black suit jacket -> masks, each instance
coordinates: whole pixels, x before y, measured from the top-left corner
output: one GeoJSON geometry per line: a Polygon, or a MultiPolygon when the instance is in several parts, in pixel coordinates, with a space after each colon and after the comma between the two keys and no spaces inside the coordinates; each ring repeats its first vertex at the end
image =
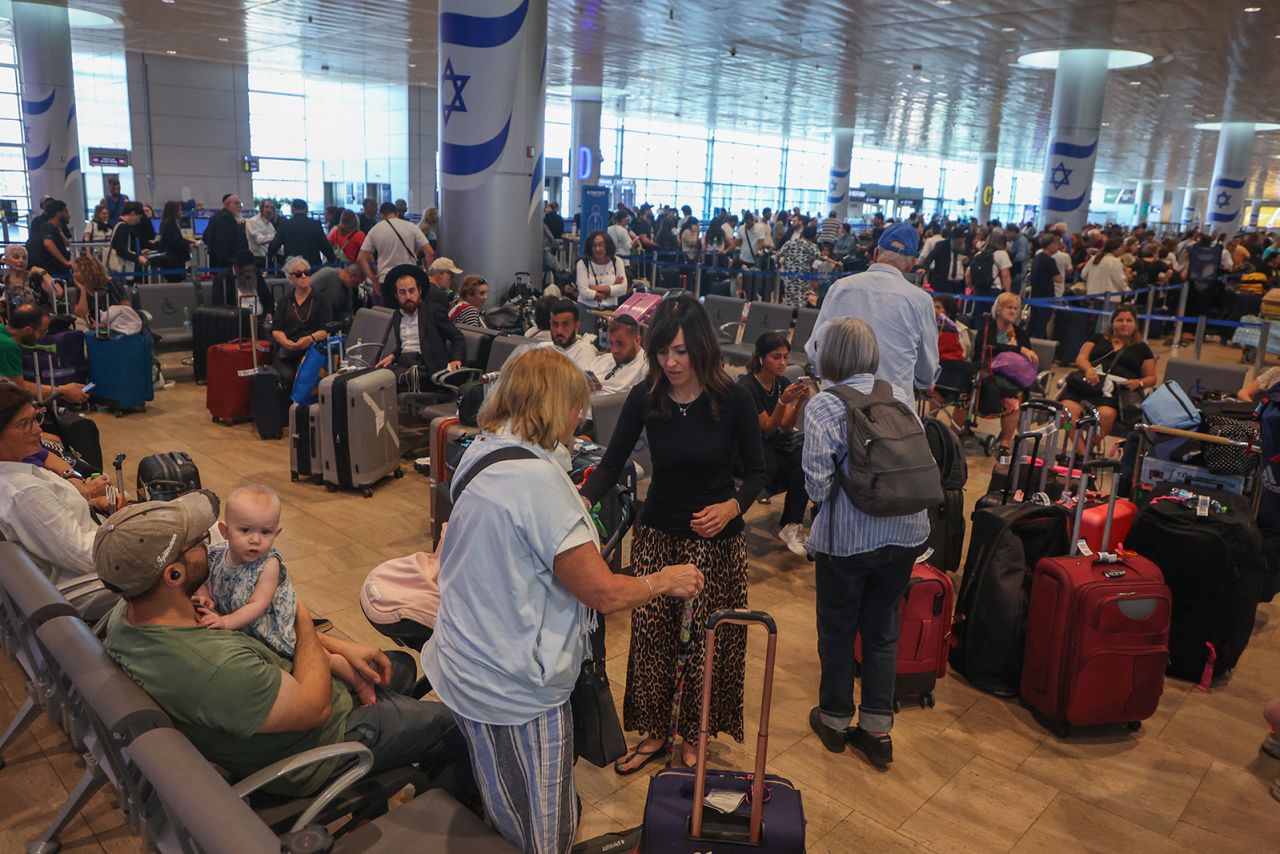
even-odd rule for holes
{"type": "Polygon", "coordinates": [[[335,261],[335,254],[322,225],[317,221],[304,216],[294,216],[287,219],[279,219],[276,224],[276,235],[269,245],[267,252],[268,256],[274,255],[282,249],[284,258],[299,256],[305,259],[313,266],[317,266],[326,261],[331,262],[335,261]]]}
{"type": "MultiPolygon", "coordinates": [[[[428,297],[418,308],[418,330],[421,356],[429,374],[446,368],[450,361],[462,361],[465,356],[465,337],[447,317],[447,296],[441,292],[441,298],[428,297]]],[[[393,354],[398,360],[402,351],[400,328],[403,312],[397,309],[392,318],[390,326],[382,342],[382,354],[393,354]]],[[[434,292],[440,289],[431,287],[434,292]]]]}
{"type": "Polygon", "coordinates": [[[229,267],[234,259],[237,251],[249,248],[243,225],[226,209],[222,209],[210,219],[202,238],[209,252],[209,262],[212,267],[229,267]]]}

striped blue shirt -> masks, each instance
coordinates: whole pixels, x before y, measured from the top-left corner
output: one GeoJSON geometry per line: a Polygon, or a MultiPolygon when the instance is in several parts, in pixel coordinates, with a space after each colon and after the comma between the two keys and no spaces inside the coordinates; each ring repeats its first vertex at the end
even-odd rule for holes
{"type": "MultiPolygon", "coordinates": [[[[847,408],[835,395],[819,393],[807,402],[805,410],[803,464],[807,492],[811,500],[822,503],[807,540],[811,551],[836,556],[858,555],[891,545],[908,547],[920,545],[928,538],[930,527],[926,511],[895,517],[877,517],[868,515],[855,508],[841,489],[836,486],[836,466],[845,464],[846,453],[847,408]]],[[[871,392],[875,379],[872,374],[857,374],[840,383],[863,393],[871,392]]],[[[914,411],[914,403],[909,393],[893,385],[894,396],[914,411]]]]}

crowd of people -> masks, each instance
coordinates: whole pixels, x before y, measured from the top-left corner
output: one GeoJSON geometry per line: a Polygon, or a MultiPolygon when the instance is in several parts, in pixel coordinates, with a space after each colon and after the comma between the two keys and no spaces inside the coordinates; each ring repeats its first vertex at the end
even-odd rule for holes
{"type": "MultiPolygon", "coordinates": [[[[1088,338],[1075,356],[1082,382],[1063,390],[1063,403],[1078,416],[1087,403],[1114,420],[1122,392],[1155,385],[1154,358],[1124,291],[1205,277],[1196,260],[1213,256],[1216,273],[1191,310],[1243,311],[1222,273],[1258,272],[1280,285],[1280,241],[1254,233],[1220,241],[1197,233],[1159,239],[1144,228],[1034,229],[996,224],[873,220],[859,233],[838,218],[769,211],[716,214],[703,228],[688,206],[617,210],[608,229],[589,234],[571,277],[543,290],[528,335],[540,343],[511,356],[478,415],[481,431],[454,472],[450,531],[440,550],[440,610],[421,665],[439,700],[422,700],[412,658],[319,634],[274,542],[286,520],[270,486],[247,485],[219,500],[202,491],[171,501],[127,505],[100,477],[77,480],[43,444],[40,399],[56,392],[73,404],[86,398],[76,383],[51,388],[23,378],[18,345],[40,342],[67,284],[78,286],[73,312],[88,324],[106,321],[89,308],[94,294],[119,295],[121,264],[169,264],[181,235],[175,201],[165,204],[160,233],[142,239],[144,207],[118,195],[118,185],[96,210],[86,238],[107,242],[110,259],[68,250],[66,204],[49,201],[34,248],[8,247],[5,276],[6,318],[1,334],[0,427],[0,528],[55,578],[93,572],[121,598],[108,619],[106,647],[208,757],[238,777],[305,748],[356,739],[373,750],[376,770],[413,763],[483,814],[504,837],[526,852],[566,852],[577,827],[571,696],[600,614],[632,611],[622,723],[637,736],[613,770],[629,776],[662,759],[693,765],[703,702],[704,624],[715,610],[750,606],[745,512],[763,495],[784,495],[775,526],[781,547],[814,561],[820,678],[808,723],[828,751],[852,749],[881,770],[892,763],[898,606],[931,528],[926,513],[870,514],[841,483],[849,449],[847,396],[886,390],[907,410],[938,389],[955,327],[956,297],[991,297],[974,339],[979,352],[1039,361],[1031,340],[1054,334],[1055,308],[1023,302],[1077,295],[1111,307],[1108,332],[1088,338]],[[753,342],[748,369],[735,378],[725,369],[720,337],[696,297],[669,293],[645,327],[617,308],[634,287],[635,257],[656,251],[695,260],[710,252],[729,270],[779,270],[787,304],[819,308],[804,354],[808,376],[787,375],[793,354],[786,333],[766,332],[753,342]],[[635,525],[631,575],[610,572],[590,509],[614,488],[641,440],[653,461],[647,498],[635,525]],[[579,487],[568,476],[569,448],[605,394],[624,399],[601,463],[579,487]],[[613,317],[583,335],[583,306],[613,317]],[[855,702],[854,637],[861,635],[861,702],[855,702]]],[[[464,359],[463,327],[487,325],[491,284],[441,254],[433,208],[415,226],[394,203],[326,212],[328,230],[296,199],[286,221],[269,199],[249,218],[230,194],[203,234],[212,265],[229,267],[225,288],[259,293],[282,373],[290,372],[362,290],[394,309],[378,366],[391,369],[405,392],[464,359]],[[264,287],[262,269],[276,258],[292,289],[279,304],[264,287]]],[[[711,734],[743,741],[746,634],[732,625],[718,639],[707,712],[711,734]]],[[[1008,445],[1027,385],[992,383],[1001,445],[1008,445]]],[[[271,784],[281,795],[312,793],[335,771],[323,762],[271,784]]],[[[544,234],[559,241],[568,225],[549,204],[544,234]]],[[[760,296],[747,275],[726,282],[745,297],[760,296]]]]}

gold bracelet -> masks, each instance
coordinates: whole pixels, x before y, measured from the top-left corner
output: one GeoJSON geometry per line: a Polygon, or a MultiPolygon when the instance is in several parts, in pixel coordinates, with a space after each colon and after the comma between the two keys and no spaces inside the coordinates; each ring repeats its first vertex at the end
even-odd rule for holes
{"type": "Polygon", "coordinates": [[[649,596],[647,601],[651,601],[654,597],[654,592],[651,584],[647,576],[640,576],[641,580],[643,580],[648,588],[649,596]]]}

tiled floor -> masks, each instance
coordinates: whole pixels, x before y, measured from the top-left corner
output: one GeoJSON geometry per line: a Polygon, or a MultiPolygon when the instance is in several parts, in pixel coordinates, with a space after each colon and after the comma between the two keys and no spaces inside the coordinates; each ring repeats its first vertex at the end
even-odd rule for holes
{"type": "MultiPolygon", "coordinates": [[[[1280,837],[1280,807],[1266,791],[1280,765],[1256,750],[1264,734],[1261,705],[1280,690],[1280,605],[1262,607],[1253,641],[1227,687],[1202,695],[1184,683],[1169,681],[1158,713],[1135,736],[1123,731],[1061,741],[1041,728],[1018,703],[989,697],[952,676],[939,684],[936,709],[904,708],[894,731],[897,761],[889,772],[876,772],[851,754],[831,755],[807,729],[807,712],[817,700],[812,565],[787,553],[771,534],[776,505],[754,507],[749,516],[751,606],[772,612],[780,627],[769,755],[770,771],[792,778],[803,790],[810,850],[823,852],[932,850],[1045,852],[1198,850],[1216,852],[1269,850],[1280,837]]],[[[355,592],[367,572],[383,559],[426,547],[428,519],[426,478],[413,474],[384,486],[369,500],[288,482],[288,445],[258,440],[249,426],[213,426],[204,414],[203,388],[184,382],[159,394],[146,415],[98,418],[107,452],[126,451],[128,476],[146,453],[185,448],[196,458],[205,485],[219,492],[250,480],[272,484],[282,493],[284,530],[278,542],[303,599],[349,637],[376,643],[382,641],[360,612],[355,592]]],[[[0,778],[0,852],[16,852],[53,815],[83,768],[54,725],[43,720],[8,753],[0,778]]],[[[646,776],[626,777],[581,764],[576,775],[584,805],[582,838],[639,824],[647,789],[646,776]]],[[[63,837],[64,852],[135,850],[140,846],[123,825],[111,797],[100,793],[63,837]]],[[[610,618],[610,673],[620,699],[625,676],[627,618],[610,618]]],[[[17,669],[6,660],[0,662],[0,721],[7,722],[26,691],[17,669]]],[[[748,668],[748,735],[755,731],[764,644],[754,638],[748,668]]],[[[748,743],[714,742],[711,761],[725,767],[749,768],[753,738],[748,743]]],[[[988,480],[988,461],[971,456],[969,498],[977,498],[988,480]]],[[[185,376],[172,355],[167,358],[173,377],[185,376]]],[[[1233,359],[1235,354],[1218,350],[1216,359],[1233,359]]]]}

